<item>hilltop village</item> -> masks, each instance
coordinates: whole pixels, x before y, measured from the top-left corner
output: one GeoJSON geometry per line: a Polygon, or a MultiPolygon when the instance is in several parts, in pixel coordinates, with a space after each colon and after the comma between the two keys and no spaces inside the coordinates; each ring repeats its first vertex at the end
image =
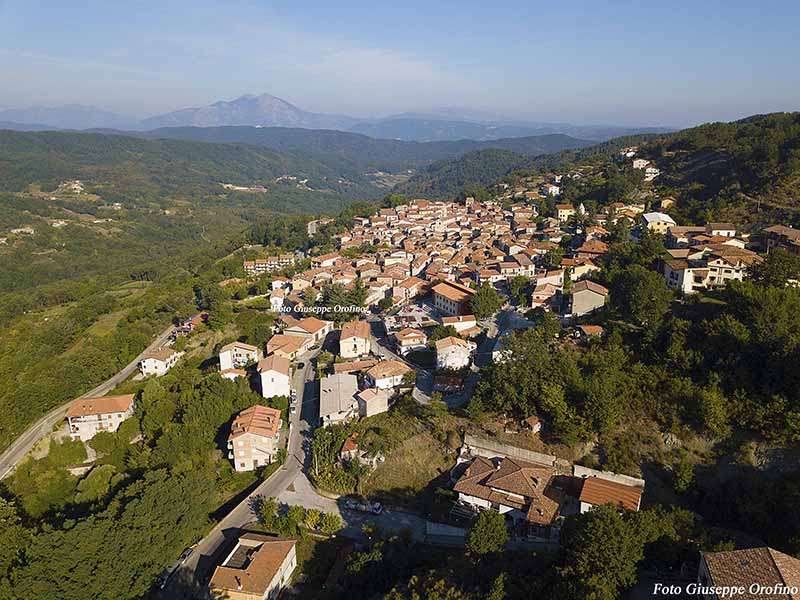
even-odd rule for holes
{"type": "MultiPolygon", "coordinates": [[[[361,481],[376,472],[391,479],[392,448],[376,441],[376,419],[407,411],[409,401],[427,410],[456,410],[468,406],[486,369],[513,360],[507,341],[552,319],[561,331],[559,343],[585,351],[605,335],[611,292],[602,276],[612,241],[662,247],[649,269],[680,302],[750,278],[771,250],[797,254],[800,232],[780,224],[747,233],[732,223],[677,224],[669,215],[670,197],[654,203],[614,203],[598,214],[557,199],[565,173],[531,190],[500,188],[501,197],[487,202],[468,197],[462,202],[414,200],[354,218],[349,229],[336,235],[337,250],[319,255],[293,251],[242,261],[245,280],[267,282],[267,289],[252,298],[263,300],[274,315],[272,334],[263,346],[236,340],[218,348],[219,376],[244,381],[265,400],[238,413],[226,429],[227,458],[236,472],[255,471],[297,460],[305,492],[300,497],[275,487],[274,497],[331,519],[340,514],[344,527],[368,517],[389,530],[398,526],[397,509],[354,495],[339,507],[328,495],[354,489],[345,481],[361,481]]],[[[500,422],[499,438],[462,426],[461,434],[447,441],[453,453],[446,477],[438,481],[445,503],[425,519],[414,518],[410,527],[428,543],[457,546],[466,543],[469,525],[486,511],[502,515],[510,544],[521,547],[558,549],[564,519],[607,505],[622,513],[639,511],[649,486],[644,473],[617,473],[599,465],[589,467],[546,444],[557,425],[548,414],[507,414],[500,422]]],[[[212,593],[266,597],[291,584],[298,563],[294,540],[280,541],[253,532],[241,534],[232,553],[220,561],[207,585],[212,593]]],[[[134,411],[134,395],[80,399],[66,413],[72,438],[85,441],[102,431],[115,431],[134,411]]],[[[142,377],[164,376],[185,354],[173,348],[174,341],[203,328],[208,315],[203,313],[181,322],[172,335],[173,342],[147,352],[139,364],[142,377]]],[[[736,581],[745,576],[734,564],[736,552],[703,554],[699,581],[736,581]]],[[[767,548],[755,558],[766,563],[778,552],[767,548]]],[[[310,235],[332,220],[310,223],[310,235]]],[[[647,160],[633,167],[648,169],[647,160]]]]}

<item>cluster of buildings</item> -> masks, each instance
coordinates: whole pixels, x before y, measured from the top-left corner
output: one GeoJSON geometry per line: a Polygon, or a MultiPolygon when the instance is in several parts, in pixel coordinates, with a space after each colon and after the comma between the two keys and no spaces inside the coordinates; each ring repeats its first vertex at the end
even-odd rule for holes
{"type": "Polygon", "coordinates": [[[560,537],[561,524],[566,516],[584,513],[599,505],[611,504],[621,510],[639,511],[645,484],[644,480],[570,464],[553,456],[504,445],[466,435],[456,466],[451,474],[453,489],[459,496],[453,509],[453,515],[471,517],[481,510],[494,510],[505,516],[517,536],[523,539],[557,544],[560,537]]]}
{"type": "Polygon", "coordinates": [[[255,277],[281,270],[294,265],[296,259],[293,254],[281,254],[260,259],[246,260],[243,263],[245,274],[250,277],[255,277]]]}

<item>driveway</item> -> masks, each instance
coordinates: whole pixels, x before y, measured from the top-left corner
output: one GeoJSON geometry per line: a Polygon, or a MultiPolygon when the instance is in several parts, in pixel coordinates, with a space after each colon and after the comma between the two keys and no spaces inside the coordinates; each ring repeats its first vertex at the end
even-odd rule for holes
{"type": "Polygon", "coordinates": [[[348,509],[344,505],[344,498],[332,499],[318,494],[304,473],[299,473],[290,486],[281,493],[277,498],[280,503],[288,505],[298,505],[308,508],[315,508],[324,512],[338,514],[346,525],[341,534],[350,537],[358,538],[362,536],[361,529],[364,523],[371,522],[384,531],[397,533],[405,529],[409,530],[415,539],[420,540],[424,538],[426,520],[418,515],[389,507],[384,509],[379,515],[348,509]]]}

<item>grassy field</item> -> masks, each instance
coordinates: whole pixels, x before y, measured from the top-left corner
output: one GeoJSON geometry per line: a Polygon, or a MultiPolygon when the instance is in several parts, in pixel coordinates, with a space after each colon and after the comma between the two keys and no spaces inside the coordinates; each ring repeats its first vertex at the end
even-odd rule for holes
{"type": "Polygon", "coordinates": [[[403,442],[388,455],[385,462],[376,469],[365,482],[363,491],[366,495],[379,497],[387,502],[403,504],[413,504],[420,500],[419,496],[454,465],[454,458],[448,455],[440,442],[429,433],[424,432],[413,436],[403,442]]]}

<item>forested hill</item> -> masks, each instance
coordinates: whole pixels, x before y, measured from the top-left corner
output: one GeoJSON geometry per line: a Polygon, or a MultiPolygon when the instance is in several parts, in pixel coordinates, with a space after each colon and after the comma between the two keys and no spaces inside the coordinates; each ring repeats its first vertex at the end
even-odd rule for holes
{"type": "Polygon", "coordinates": [[[244,186],[263,185],[268,186],[277,178],[288,175],[300,180],[308,179],[307,186],[321,192],[346,194],[354,198],[379,196],[382,190],[354,172],[346,173],[310,158],[244,144],[216,144],[170,139],[151,140],[119,135],[69,132],[21,132],[0,130],[0,190],[18,192],[33,183],[50,190],[64,180],[81,179],[92,187],[99,186],[107,192],[122,196],[171,194],[189,197],[200,194],[221,193],[220,181],[244,186]]]}
{"type": "Polygon", "coordinates": [[[568,149],[534,156],[527,156],[517,148],[510,144],[508,150],[490,149],[468,153],[458,158],[439,161],[420,171],[407,181],[397,186],[394,191],[410,196],[421,196],[433,198],[446,198],[456,196],[461,192],[479,186],[486,186],[500,179],[514,171],[546,171],[556,169],[564,169],[573,164],[601,163],[610,161],[622,147],[643,143],[648,140],[655,138],[655,134],[642,134],[631,136],[626,136],[591,146],[568,149]]]}
{"type": "Polygon", "coordinates": [[[498,149],[488,149],[468,153],[458,158],[439,161],[421,171],[404,183],[397,185],[394,191],[410,197],[441,198],[451,198],[460,192],[475,186],[486,186],[501,178],[512,170],[525,166],[529,158],[513,151],[498,149]]]}
{"type": "Polygon", "coordinates": [[[641,149],[643,156],[654,161],[662,172],[656,182],[665,191],[677,197],[682,210],[689,217],[697,218],[702,213],[720,216],[736,211],[747,213],[759,208],[783,209],[793,211],[800,209],[800,112],[751,116],[742,120],[729,123],[713,123],[658,137],[641,149]]]}
{"type": "Polygon", "coordinates": [[[533,156],[593,145],[593,141],[583,140],[561,134],[553,134],[482,141],[469,140],[424,142],[407,141],[392,139],[376,139],[359,134],[339,131],[273,127],[192,127],[164,128],[148,132],[132,134],[152,138],[184,139],[220,143],[244,143],[309,157],[340,169],[397,171],[403,169],[416,169],[440,160],[457,158],[469,152],[491,148],[508,150],[529,156],[533,156]]]}

